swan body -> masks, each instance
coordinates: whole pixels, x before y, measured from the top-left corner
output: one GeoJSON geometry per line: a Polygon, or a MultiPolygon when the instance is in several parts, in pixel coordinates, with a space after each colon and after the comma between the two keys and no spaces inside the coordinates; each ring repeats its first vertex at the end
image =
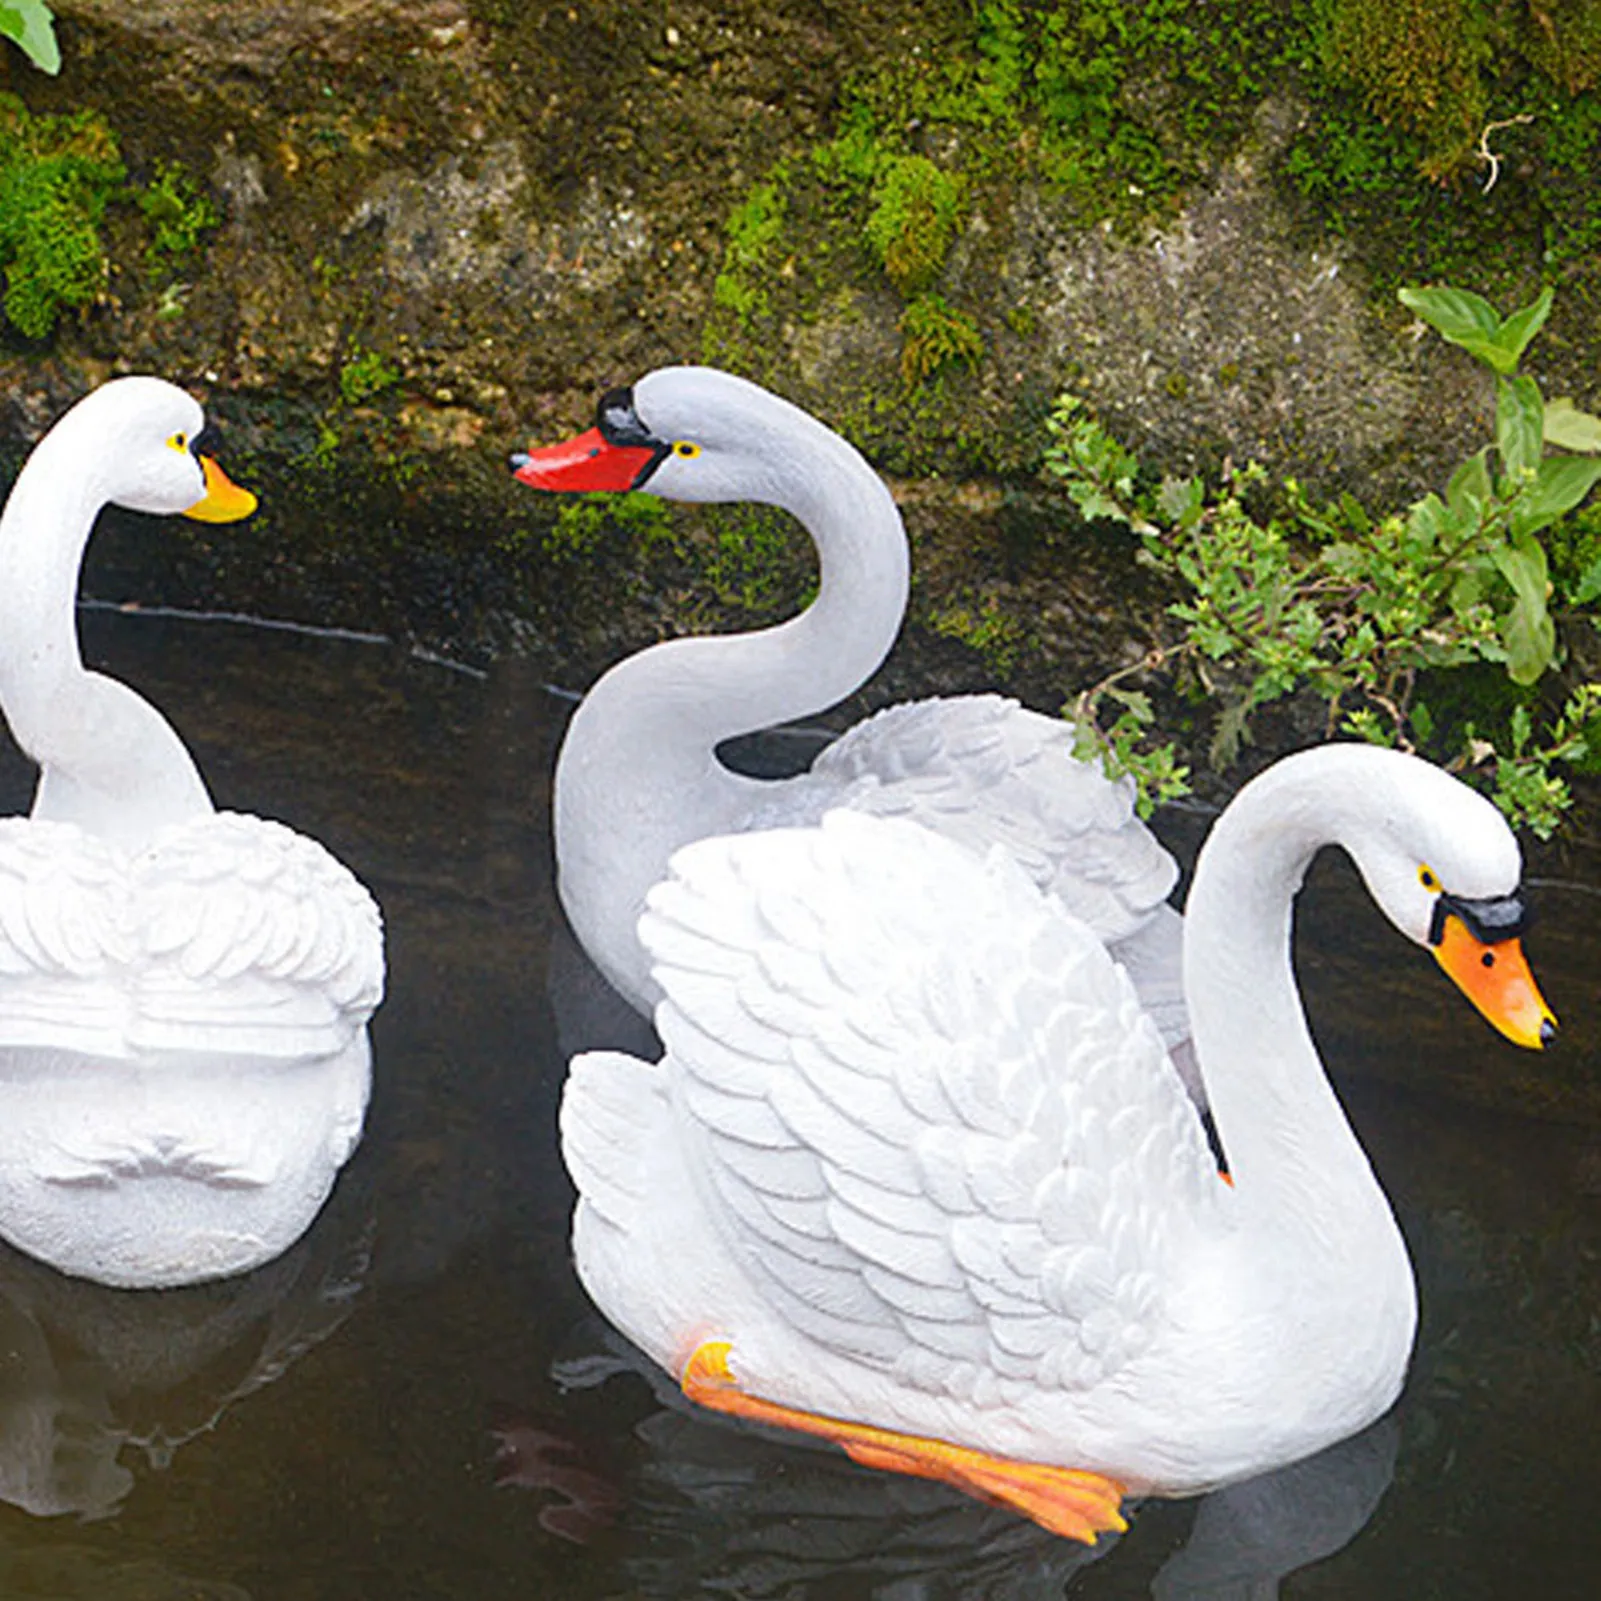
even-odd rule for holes
{"type": "MultiPolygon", "coordinates": [[[[1342,844],[1393,924],[1434,953],[1492,1021],[1524,1045],[1542,1045],[1554,1027],[1520,953],[1519,851],[1495,807],[1433,766],[1392,751],[1341,744],[1288,757],[1241,791],[1214,828],[1199,861],[1183,925],[1185,997],[1197,1055],[1233,1182],[1225,1185],[1159,1033],[1103,938],[997,848],[984,858],[907,821],[835,810],[814,826],[708,838],[679,851],[639,927],[660,987],[661,1064],[603,1051],[574,1061],[562,1107],[563,1150],[580,1192],[573,1235],[578,1271],[596,1304],[654,1361],[722,1409],[818,1431],[827,1420],[895,1433],[893,1449],[842,1433],[851,1454],[893,1465],[912,1460],[903,1439],[1098,1476],[1120,1494],[1190,1495],[1274,1469],[1353,1433],[1388,1409],[1402,1386],[1417,1316],[1410,1262],[1389,1206],[1322,1070],[1296,992],[1290,949],[1292,901],[1318,848],[1342,844]],[[700,1384],[711,1347],[722,1353],[717,1384],[700,1384]]],[[[1046,1525],[1087,1538],[1118,1521],[1046,1525]]]]}
{"type": "Polygon", "coordinates": [[[168,1284],[239,1271],[283,1250],[307,1226],[360,1134],[371,1068],[365,1024],[381,998],[384,971],[380,917],[369,893],[321,846],[277,822],[216,810],[189,752],[164,716],[128,686],[83,665],[76,636],[76,585],[85,545],[103,504],[223,521],[248,514],[255,502],[192,448],[205,420],[193,397],[159,379],[131,376],[102,385],[65,415],[31,454],[0,517],[0,707],[19,745],[41,768],[30,816],[0,820],[0,1236],[68,1271],[118,1284],[168,1284]]]}
{"type": "Polygon", "coordinates": [[[1179,919],[1166,904],[1177,866],[1135,815],[1132,788],[1073,756],[1073,728],[994,695],[932,699],[892,708],[855,726],[797,778],[763,781],[732,772],[715,755],[721,741],[829,708],[858,688],[882,662],[899,630],[907,599],[908,555],[902,520],[885,484],[852,446],[800,409],[745,380],[708,368],[667,368],[601,400],[599,426],[574,441],[513,457],[519,479],[549,491],[635,488],[675,501],[757,501],[787,510],[805,526],[819,550],[820,584],[816,601],[797,618],[757,633],[671,640],[640,652],[607,672],[586,695],[569,725],[556,771],[554,817],[560,898],[579,941],[612,985],[646,1016],[663,994],[636,931],[646,896],[680,846],[702,837],[816,822],[833,808],[906,818],[975,850],[1002,845],[1036,883],[1100,932],[1130,969],[1171,1046],[1186,1038],[1179,978],[1179,919]]]}

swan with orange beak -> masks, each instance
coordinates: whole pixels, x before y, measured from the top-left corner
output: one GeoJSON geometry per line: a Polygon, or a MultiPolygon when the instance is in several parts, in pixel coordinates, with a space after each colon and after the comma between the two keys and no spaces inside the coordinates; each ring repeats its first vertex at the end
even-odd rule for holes
{"type": "Polygon", "coordinates": [[[1556,1020],[1543,998],[1522,949],[1521,938],[1531,920],[1520,888],[1507,896],[1476,899],[1453,895],[1434,885],[1432,871],[1425,867],[1419,872],[1425,888],[1437,889],[1427,940],[1439,964],[1487,1020],[1511,1042],[1527,1048],[1545,1048],[1554,1042],[1558,1032],[1556,1020]]]}

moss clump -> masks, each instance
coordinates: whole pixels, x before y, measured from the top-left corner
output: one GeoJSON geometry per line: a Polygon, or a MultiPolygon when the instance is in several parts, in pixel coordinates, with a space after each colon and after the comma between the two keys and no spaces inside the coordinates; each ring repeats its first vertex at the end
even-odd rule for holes
{"type": "Polygon", "coordinates": [[[1018,618],[1003,608],[992,595],[973,598],[934,610],[928,617],[929,625],[936,634],[963,644],[977,653],[989,672],[1003,679],[1013,672],[1030,644],[1026,628],[1018,618]]]}
{"type": "Polygon", "coordinates": [[[952,307],[939,293],[925,292],[910,303],[900,321],[903,342],[901,359],[902,375],[909,386],[920,384],[952,365],[974,365],[983,358],[984,340],[972,317],[952,307]]]}
{"type": "Polygon", "coordinates": [[[1530,62],[1574,95],[1601,85],[1601,0],[1541,0],[1541,4],[1529,6],[1528,51],[1530,62]]]}
{"type": "Polygon", "coordinates": [[[197,249],[205,233],[217,226],[220,220],[218,210],[181,163],[158,161],[153,179],[138,196],[137,205],[151,226],[152,236],[146,251],[146,265],[153,278],[171,274],[197,249]]]}
{"type": "Polygon", "coordinates": [[[922,155],[894,155],[881,161],[872,188],[873,209],[866,223],[866,236],[886,276],[900,294],[911,297],[932,286],[943,266],[959,221],[962,181],[946,173],[922,155]]]}
{"type": "Polygon", "coordinates": [[[68,116],[33,116],[15,96],[0,93],[0,264],[5,276],[3,307],[7,319],[22,335],[35,340],[47,338],[61,312],[92,304],[104,291],[109,267],[99,228],[107,204],[126,175],[115,136],[100,116],[87,110],[68,116]]]}
{"type": "Polygon", "coordinates": [[[783,187],[788,173],[781,167],[765,182],[757,184],[732,213],[725,227],[727,245],[723,264],[715,282],[714,295],[717,304],[732,311],[742,324],[768,311],[768,298],[760,283],[774,246],[782,232],[787,209],[783,187]]]}
{"type": "Polygon", "coordinates": [[[1472,0],[1332,0],[1323,40],[1323,63],[1332,80],[1350,82],[1380,119],[1408,128],[1425,142],[1424,170],[1436,176],[1454,170],[1467,158],[1486,119],[1487,93],[1481,72],[1490,55],[1486,13],[1472,0]]]}
{"type": "Polygon", "coordinates": [[[393,387],[399,380],[400,372],[380,352],[356,346],[347,360],[342,364],[339,375],[340,395],[347,405],[354,406],[393,387]]]}

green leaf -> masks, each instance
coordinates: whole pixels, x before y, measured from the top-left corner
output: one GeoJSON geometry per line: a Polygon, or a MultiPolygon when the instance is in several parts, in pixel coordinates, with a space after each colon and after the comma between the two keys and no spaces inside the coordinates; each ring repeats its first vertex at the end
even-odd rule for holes
{"type": "Polygon", "coordinates": [[[1601,418],[1577,408],[1569,398],[1558,398],[1545,403],[1544,434],[1546,442],[1566,450],[1588,453],[1601,453],[1601,418]]]}
{"type": "Polygon", "coordinates": [[[1583,605],[1592,602],[1601,597],[1601,555],[1597,555],[1586,568],[1572,594],[1571,598],[1574,604],[1583,605]]]}
{"type": "Polygon", "coordinates": [[[1544,407],[1538,386],[1533,378],[1525,377],[1499,379],[1497,383],[1497,445],[1505,471],[1515,477],[1524,470],[1537,468],[1543,452],[1543,429],[1544,407]]]}
{"type": "Polygon", "coordinates": [[[1181,528],[1191,527],[1198,521],[1204,506],[1204,486],[1198,479],[1165,477],[1156,495],[1156,506],[1161,516],[1181,528]]]}
{"type": "Polygon", "coordinates": [[[1442,535],[1453,529],[1454,523],[1450,508],[1431,492],[1412,505],[1407,514],[1407,528],[1414,536],[1428,545],[1437,544],[1442,535]]]}
{"type": "Polygon", "coordinates": [[[1514,682],[1526,686],[1535,683],[1555,660],[1555,628],[1547,610],[1548,570],[1544,550],[1534,539],[1524,539],[1495,551],[1494,563],[1514,592],[1514,603],[1502,623],[1502,636],[1507,652],[1507,672],[1514,682]]]}
{"type": "Polygon", "coordinates": [[[1497,342],[1514,367],[1531,340],[1544,324],[1549,314],[1554,296],[1554,289],[1548,285],[1533,303],[1509,315],[1499,328],[1497,342]]]}
{"type": "Polygon", "coordinates": [[[1460,465],[1450,479],[1446,494],[1447,503],[1458,517],[1476,516],[1483,504],[1491,498],[1492,488],[1489,472],[1486,463],[1486,450],[1481,450],[1460,465]]]}
{"type": "Polygon", "coordinates": [[[59,48],[54,31],[52,12],[44,0],[0,0],[0,33],[14,40],[36,67],[51,75],[59,73],[61,61],[59,48]]]}
{"type": "Polygon", "coordinates": [[[1408,288],[1399,289],[1399,299],[1420,318],[1431,325],[1448,341],[1487,361],[1499,372],[1512,370],[1501,365],[1504,355],[1497,341],[1501,326],[1500,319],[1488,301],[1473,293],[1447,287],[1425,288],[1408,288]]]}
{"type": "Polygon", "coordinates": [[[1580,456],[1549,457],[1539,463],[1534,484],[1516,501],[1513,512],[1513,530],[1516,535],[1525,536],[1545,527],[1577,506],[1601,478],[1601,459],[1580,456]]]}

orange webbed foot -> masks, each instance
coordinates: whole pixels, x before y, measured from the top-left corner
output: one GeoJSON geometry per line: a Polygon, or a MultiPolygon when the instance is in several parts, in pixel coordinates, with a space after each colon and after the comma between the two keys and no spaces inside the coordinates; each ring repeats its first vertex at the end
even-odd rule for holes
{"type": "Polygon", "coordinates": [[[1093,1472],[1019,1461],[960,1446],[795,1409],[742,1392],[727,1362],[731,1347],[727,1341],[707,1341],[697,1347],[684,1366],[680,1383],[687,1398],[708,1408],[751,1421],[810,1434],[839,1444],[854,1460],[866,1466],[947,1483],[969,1495],[1013,1509],[1053,1532],[1091,1545],[1102,1532],[1121,1532],[1128,1527],[1119,1510],[1125,1490],[1115,1481],[1093,1472]]]}

